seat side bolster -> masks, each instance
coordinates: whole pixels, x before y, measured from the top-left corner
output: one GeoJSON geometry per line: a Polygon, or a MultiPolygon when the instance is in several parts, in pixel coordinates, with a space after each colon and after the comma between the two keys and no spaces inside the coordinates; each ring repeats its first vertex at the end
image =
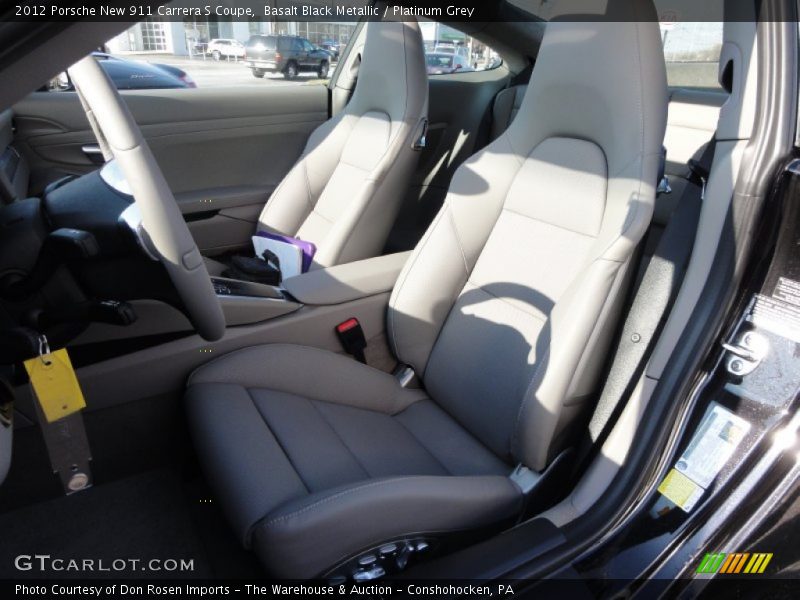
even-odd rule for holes
{"type": "Polygon", "coordinates": [[[328,569],[358,553],[387,541],[417,534],[443,535],[492,525],[515,517],[521,508],[522,494],[509,478],[499,476],[447,477],[421,476],[379,479],[364,483],[345,486],[315,494],[287,503],[254,526],[252,532],[253,546],[263,561],[283,577],[306,578],[321,575],[328,569]]]}
{"type": "Polygon", "coordinates": [[[259,218],[258,230],[273,231],[288,235],[295,235],[314,208],[330,177],[338,164],[350,132],[355,122],[353,119],[345,119],[342,113],[321,125],[312,132],[300,157],[269,198],[259,218]]]}
{"type": "Polygon", "coordinates": [[[520,84],[503,89],[495,96],[492,113],[491,141],[497,139],[510,125],[516,116],[524,98],[527,87],[527,84],[520,84]]]}
{"type": "Polygon", "coordinates": [[[394,415],[412,404],[427,397],[421,390],[403,389],[392,375],[359,363],[348,356],[310,347],[287,344],[272,344],[245,348],[220,357],[198,368],[190,377],[188,383],[189,387],[211,383],[235,383],[247,389],[267,389],[293,394],[315,400],[345,405],[394,415]]]}
{"type": "Polygon", "coordinates": [[[309,492],[295,470],[282,451],[278,442],[257,409],[246,389],[233,383],[209,383],[190,387],[185,395],[189,424],[201,464],[210,483],[217,492],[216,497],[239,539],[247,548],[250,544],[249,533],[254,523],[283,503],[309,492]],[[271,457],[265,462],[262,457],[271,457]]]}

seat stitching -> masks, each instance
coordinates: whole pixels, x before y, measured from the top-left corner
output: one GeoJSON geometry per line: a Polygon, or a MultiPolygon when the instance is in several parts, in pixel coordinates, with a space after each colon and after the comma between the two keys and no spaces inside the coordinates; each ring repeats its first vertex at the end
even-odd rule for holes
{"type": "MultiPolygon", "coordinates": [[[[530,398],[535,396],[535,390],[530,389],[538,379],[542,365],[549,362],[550,350],[550,343],[548,346],[541,360],[538,360],[522,398],[517,413],[509,446],[509,451],[512,456],[515,454],[514,449],[521,444],[520,440],[520,424],[528,409],[530,398]]],[[[518,448],[520,454],[522,454],[522,449],[518,448]]],[[[520,461],[525,457],[519,456],[520,461]]]]}
{"type": "MultiPolygon", "coordinates": [[[[368,174],[372,173],[375,169],[371,169],[365,168],[359,165],[349,162],[342,157],[337,165],[344,165],[352,168],[362,172],[368,175],[368,174]]],[[[367,179],[365,174],[365,180],[367,179]]]]}
{"type": "Polygon", "coordinates": [[[314,508],[359,491],[404,480],[414,479],[420,476],[408,476],[406,477],[395,477],[385,480],[375,481],[344,490],[326,498],[321,499],[295,511],[272,519],[261,525],[267,528],[284,521],[304,513],[314,508]]]}
{"type": "Polygon", "coordinates": [[[330,219],[319,211],[315,205],[311,210],[311,213],[314,214],[322,219],[328,223],[332,225],[334,224],[334,221],[330,219]]]}
{"type": "Polygon", "coordinates": [[[478,284],[470,279],[466,282],[471,285],[475,289],[482,292],[491,297],[503,303],[508,306],[526,314],[544,323],[548,320],[549,315],[545,316],[540,310],[538,313],[528,310],[513,303],[508,300],[493,293],[481,285],[478,284]]]}
{"type": "MultiPolygon", "coordinates": [[[[401,350],[395,318],[397,310],[394,306],[400,303],[400,296],[405,290],[404,286],[410,274],[413,270],[433,233],[443,217],[443,212],[441,209],[428,229],[412,255],[409,262],[404,266],[404,270],[401,274],[402,278],[395,286],[395,291],[392,298],[390,298],[390,307],[389,318],[391,325],[391,334],[396,354],[400,359],[401,350]]],[[[422,372],[418,375],[422,376],[422,372]]]]}
{"type": "Polygon", "coordinates": [[[283,452],[284,455],[301,482],[305,488],[307,493],[311,494],[311,489],[294,463],[291,457],[280,438],[270,424],[266,416],[262,411],[254,396],[249,388],[242,386],[245,390],[259,415],[267,428],[270,432],[283,452]]]}
{"type": "Polygon", "coordinates": [[[509,208],[505,204],[501,210],[506,211],[527,219],[531,220],[566,231],[585,237],[596,239],[597,236],[581,232],[540,218],[525,214],[519,211],[509,208]]]}
{"type": "Polygon", "coordinates": [[[259,215],[258,221],[258,225],[265,224],[264,221],[267,217],[271,207],[278,202],[275,199],[279,197],[282,190],[294,170],[299,167],[300,161],[302,161],[303,156],[302,154],[298,161],[290,170],[277,186],[267,197],[267,199],[259,215]]]}
{"type": "Polygon", "coordinates": [[[460,251],[465,271],[466,277],[469,278],[470,272],[464,248],[462,242],[454,217],[452,210],[452,205],[448,202],[446,208],[451,226],[456,240],[457,245],[460,251]]]}
{"type": "MultiPolygon", "coordinates": [[[[617,259],[608,258],[604,255],[621,239],[624,238],[632,226],[631,224],[636,222],[636,218],[642,209],[641,202],[635,202],[633,215],[625,220],[630,221],[629,225],[606,244],[602,251],[597,252],[597,256],[594,260],[601,260],[620,263],[625,262],[626,258],[621,260],[617,259]]],[[[638,157],[643,165],[648,157],[660,156],[661,152],[655,152],[651,153],[646,153],[642,154],[638,157]]],[[[641,199],[642,193],[642,188],[644,183],[641,177],[642,167],[640,167],[640,178],[639,185],[636,192],[636,197],[641,199]]],[[[637,160],[635,159],[625,165],[620,171],[624,170],[628,166],[637,160]]]]}
{"type": "Polygon", "coordinates": [[[356,463],[358,465],[368,478],[373,478],[372,474],[368,471],[366,467],[359,459],[341,435],[323,413],[316,404],[315,400],[309,400],[310,403],[319,415],[321,419],[329,428],[339,440],[344,448],[351,456],[356,463]]]}
{"type": "Polygon", "coordinates": [[[306,199],[312,213],[316,208],[316,204],[313,200],[313,196],[309,179],[308,174],[307,161],[303,160],[301,162],[302,165],[304,178],[306,185],[307,196],[306,199]]]}
{"type": "Polygon", "coordinates": [[[406,431],[432,459],[442,467],[446,474],[453,475],[453,473],[448,469],[446,465],[437,458],[433,453],[422,441],[417,435],[403,423],[393,416],[392,419],[406,431]]]}

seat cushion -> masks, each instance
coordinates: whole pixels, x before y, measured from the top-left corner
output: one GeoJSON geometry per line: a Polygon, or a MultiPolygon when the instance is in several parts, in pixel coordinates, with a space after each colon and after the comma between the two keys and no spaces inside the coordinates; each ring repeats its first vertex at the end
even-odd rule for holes
{"type": "Polygon", "coordinates": [[[352,554],[394,538],[413,533],[462,531],[498,523],[518,513],[521,497],[519,489],[507,478],[512,469],[478,442],[421,391],[401,388],[394,377],[343,356],[312,348],[277,344],[248,348],[219,358],[196,371],[189,380],[187,404],[196,447],[217,496],[243,544],[254,548],[272,573],[284,577],[312,577],[352,554]]]}

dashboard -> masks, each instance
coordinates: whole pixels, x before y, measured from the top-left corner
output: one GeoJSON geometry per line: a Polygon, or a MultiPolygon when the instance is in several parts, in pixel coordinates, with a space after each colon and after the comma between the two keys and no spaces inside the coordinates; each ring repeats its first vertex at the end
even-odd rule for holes
{"type": "Polygon", "coordinates": [[[44,333],[55,347],[66,345],[94,322],[126,326],[137,319],[129,300],[158,299],[183,311],[183,306],[162,264],[154,257],[126,181],[113,160],[100,169],[79,177],[66,178],[49,185],[40,197],[18,199],[0,206],[0,365],[31,358],[37,350],[39,334],[44,333]]]}

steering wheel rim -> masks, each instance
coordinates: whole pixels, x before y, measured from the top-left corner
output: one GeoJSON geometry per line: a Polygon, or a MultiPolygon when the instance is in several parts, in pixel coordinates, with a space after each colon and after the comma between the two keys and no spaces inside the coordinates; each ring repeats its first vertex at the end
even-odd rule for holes
{"type": "Polygon", "coordinates": [[[141,214],[143,226],[154,249],[165,268],[185,307],[189,318],[200,336],[209,341],[220,339],[224,335],[225,321],[221,305],[213,287],[207,268],[169,187],[148,145],[125,103],[110,79],[93,57],[87,56],[69,69],[69,75],[75,87],[82,95],[130,187],[135,202],[141,214]]]}

